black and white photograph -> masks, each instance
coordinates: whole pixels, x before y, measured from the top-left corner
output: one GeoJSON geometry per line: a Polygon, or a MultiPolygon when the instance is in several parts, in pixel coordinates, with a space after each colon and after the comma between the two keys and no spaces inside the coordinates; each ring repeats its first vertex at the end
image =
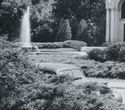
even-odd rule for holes
{"type": "Polygon", "coordinates": [[[0,110],[125,110],[125,0],[0,0],[0,110]]]}

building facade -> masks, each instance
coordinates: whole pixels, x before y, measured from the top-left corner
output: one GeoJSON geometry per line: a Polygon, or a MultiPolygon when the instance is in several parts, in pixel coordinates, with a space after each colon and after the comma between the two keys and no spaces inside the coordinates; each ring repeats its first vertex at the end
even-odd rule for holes
{"type": "Polygon", "coordinates": [[[106,23],[107,21],[106,26],[106,41],[109,42],[124,42],[125,40],[125,0],[106,0],[106,13],[107,11],[106,16],[106,23]]]}

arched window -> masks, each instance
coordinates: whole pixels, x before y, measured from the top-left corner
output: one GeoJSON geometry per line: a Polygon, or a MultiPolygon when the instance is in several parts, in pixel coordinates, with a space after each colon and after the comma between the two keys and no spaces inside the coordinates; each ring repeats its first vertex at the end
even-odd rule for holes
{"type": "Polygon", "coordinates": [[[121,18],[125,18],[125,1],[124,1],[121,8],[121,18]]]}

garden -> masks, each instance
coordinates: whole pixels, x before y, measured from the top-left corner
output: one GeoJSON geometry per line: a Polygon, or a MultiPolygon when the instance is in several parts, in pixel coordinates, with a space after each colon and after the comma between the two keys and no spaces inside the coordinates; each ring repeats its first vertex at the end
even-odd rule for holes
{"type": "MultiPolygon", "coordinates": [[[[49,79],[41,73],[36,73],[34,68],[31,63],[29,57],[25,51],[21,50],[19,50],[18,45],[14,45],[14,43],[1,39],[0,42],[0,49],[1,53],[0,58],[1,59],[0,66],[1,67],[0,72],[0,88],[1,86],[0,93],[0,109],[3,110],[61,110],[59,109],[65,110],[69,110],[67,109],[74,110],[94,110],[92,109],[101,110],[112,110],[125,109],[124,105],[123,105],[115,100],[112,94],[113,93],[108,92],[107,94],[98,95],[97,92],[99,90],[104,90],[106,89],[100,86],[95,82],[96,83],[85,83],[84,85],[78,86],[74,86],[70,77],[62,76],[54,76],[50,79],[49,79]]],[[[50,59],[48,55],[46,57],[50,59]]],[[[61,60],[66,62],[65,60],[59,59],[61,60]]],[[[69,62],[71,61],[66,61],[69,62]]]]}
{"type": "Polygon", "coordinates": [[[81,45],[80,41],[79,43],[75,43],[75,47],[77,48],[74,48],[74,41],[69,40],[71,41],[65,41],[64,43],[50,43],[48,47],[48,43],[41,43],[41,45],[45,45],[44,46],[40,48],[41,52],[41,54],[37,55],[29,55],[32,62],[53,62],[64,63],[73,64],[80,67],[84,72],[84,74],[88,77],[106,78],[115,79],[125,79],[125,58],[125,44],[123,43],[119,43],[108,46],[104,49],[90,49],[92,50],[87,53],[88,55],[86,56],[82,55],[81,56],[79,51],[78,51],[80,47],[85,46],[87,45],[84,42],[82,46],[81,45]],[[65,43],[66,42],[68,42],[68,44],[65,49],[65,46],[63,46],[65,43]],[[60,46],[61,44],[62,46],[60,46]],[[44,48],[45,47],[47,48],[44,48]]]}
{"type": "MultiPolygon", "coordinates": [[[[109,44],[103,44],[105,40],[105,2],[102,0],[97,1],[85,0],[57,0],[53,1],[45,0],[24,0],[26,1],[18,0],[1,0],[0,3],[0,89],[0,110],[125,110],[125,106],[120,102],[118,102],[111,91],[106,91],[108,87],[101,86],[96,82],[88,82],[81,85],[77,86],[72,83],[72,77],[66,76],[53,76],[49,78],[42,72],[37,72],[34,64],[42,62],[51,62],[60,63],[73,64],[80,67],[85,75],[87,77],[104,78],[125,80],[125,43],[109,44]],[[23,21],[24,16],[27,11],[27,7],[30,7],[30,11],[29,16],[26,16],[26,18],[30,17],[28,21],[31,28],[27,28],[29,29],[26,34],[30,31],[30,42],[28,42],[32,44],[32,49],[25,48],[20,46],[20,37],[21,31],[20,26],[23,21]],[[98,49],[93,49],[85,54],[81,52],[81,47],[85,47],[87,46],[105,46],[106,48],[102,50],[98,49]],[[35,50],[33,46],[37,47],[39,51],[35,50]],[[99,94],[100,91],[104,92],[106,94],[99,94]]],[[[24,25],[24,27],[28,27],[24,25]]]]}

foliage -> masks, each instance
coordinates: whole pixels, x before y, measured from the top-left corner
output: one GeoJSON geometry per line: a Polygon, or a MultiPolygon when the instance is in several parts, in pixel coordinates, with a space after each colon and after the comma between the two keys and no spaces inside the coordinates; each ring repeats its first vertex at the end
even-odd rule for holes
{"type": "MultiPolygon", "coordinates": [[[[104,37],[105,39],[104,35],[104,31],[102,27],[101,29],[100,26],[95,23],[91,21],[87,22],[87,27],[84,31],[81,36],[81,39],[85,41],[85,43],[86,41],[88,45],[91,46],[99,45],[104,42],[104,37]]],[[[105,25],[104,23],[103,25],[105,25]]]]}
{"type": "MultiPolygon", "coordinates": [[[[100,62],[92,60],[86,59],[88,60],[84,60],[80,58],[81,59],[77,58],[76,59],[76,55],[74,51],[75,50],[67,49],[69,50],[65,49],[56,49],[57,52],[54,52],[49,54],[49,52],[46,56],[46,53],[41,54],[43,55],[34,56],[30,56],[31,60],[32,58],[34,63],[34,61],[37,62],[53,62],[60,63],[73,64],[77,66],[81,67],[81,68],[86,76],[89,77],[97,77],[102,78],[119,79],[125,79],[125,64],[124,62],[110,61],[100,62]]],[[[48,51],[50,51],[49,49],[48,51]]]]}
{"type": "Polygon", "coordinates": [[[63,47],[66,48],[73,48],[79,51],[82,49],[80,48],[88,45],[86,43],[82,41],[72,40],[67,40],[66,42],[65,40],[63,47]]]}
{"type": "Polygon", "coordinates": [[[87,0],[56,0],[56,3],[54,4],[54,8],[53,10],[54,14],[57,19],[69,19],[71,23],[73,35],[73,38],[76,40],[82,40],[86,42],[90,45],[100,45],[103,41],[104,43],[105,33],[105,22],[106,24],[105,17],[106,13],[105,6],[105,2],[102,0],[97,0],[99,1],[93,0],[95,1],[87,0]],[[87,27],[82,34],[78,37],[77,34],[78,36],[76,29],[77,31],[77,27],[79,24],[83,19],[86,21],[87,25],[87,27]],[[80,22],[77,24],[75,26],[75,22],[80,22]]]}
{"type": "Polygon", "coordinates": [[[123,62],[125,62],[125,47],[121,47],[120,52],[119,50],[119,54],[118,61],[123,62]]]}
{"type": "Polygon", "coordinates": [[[1,27],[0,28],[1,32],[0,30],[0,35],[2,34],[6,34],[10,35],[8,37],[9,40],[13,40],[17,38],[19,34],[19,30],[21,17],[23,14],[23,10],[25,10],[27,4],[28,6],[29,2],[30,1],[24,0],[26,1],[14,0],[8,0],[10,1],[6,0],[5,2],[5,0],[1,3],[0,12],[0,22],[1,20],[0,25],[1,27]]]}
{"type": "Polygon", "coordinates": [[[83,19],[80,21],[76,21],[72,23],[72,30],[73,38],[71,39],[82,40],[84,41],[85,39],[83,35],[83,33],[87,27],[88,26],[87,22],[83,19]]]}
{"type": "Polygon", "coordinates": [[[13,40],[19,38],[20,30],[21,18],[27,6],[31,6],[31,31],[32,41],[41,42],[49,42],[60,41],[61,38],[63,42],[65,40],[70,40],[71,38],[74,40],[81,40],[86,42],[90,45],[91,44],[96,45],[101,43],[103,38],[104,38],[104,33],[105,17],[104,2],[101,0],[97,1],[85,0],[71,0],[65,1],[58,0],[54,1],[50,1],[44,0],[46,1],[40,0],[24,0],[26,1],[18,0],[7,0],[3,1],[3,0],[0,3],[0,31],[0,35],[4,34],[8,34],[8,38],[9,40],[13,40]],[[90,24],[94,24],[94,26],[90,26],[90,24]],[[64,20],[60,23],[61,19],[63,19],[64,20]],[[86,23],[82,22],[85,21],[86,23]],[[53,9],[53,14],[52,12],[53,9]]]}
{"type": "Polygon", "coordinates": [[[50,12],[49,14],[49,10],[46,10],[50,8],[47,4],[48,2],[43,3],[45,2],[38,4],[32,6],[31,11],[31,27],[32,31],[31,29],[32,37],[32,41],[39,42],[51,42],[53,41],[53,37],[52,39],[53,36],[54,26],[54,21],[52,16],[50,12]]]}
{"type": "Polygon", "coordinates": [[[34,43],[34,44],[38,46],[39,49],[45,48],[48,49],[61,48],[71,48],[75,49],[79,51],[81,48],[82,47],[87,46],[87,44],[86,43],[82,41],[72,40],[66,40],[68,41],[60,42],[54,42],[42,43],[38,43],[40,42],[34,43]]]}
{"type": "Polygon", "coordinates": [[[47,48],[51,49],[54,48],[52,49],[57,48],[63,48],[63,42],[54,42],[52,43],[35,43],[38,47],[40,49],[45,48],[49,49],[47,48]]]}
{"type": "Polygon", "coordinates": [[[125,73],[124,75],[125,71],[124,67],[125,65],[124,63],[117,63],[109,61],[104,63],[101,63],[97,62],[99,63],[92,61],[91,63],[85,64],[87,65],[82,64],[81,68],[83,69],[85,74],[87,75],[85,76],[92,77],[96,77],[105,78],[109,78],[113,79],[111,78],[121,79],[125,79],[125,73]]]}
{"type": "Polygon", "coordinates": [[[94,49],[88,53],[90,59],[97,61],[103,62],[106,61],[106,55],[105,50],[98,49],[94,49]]]}
{"type": "Polygon", "coordinates": [[[93,17],[98,16],[98,17],[100,16],[101,18],[102,14],[104,14],[105,11],[104,10],[105,7],[103,6],[105,6],[103,1],[101,0],[97,1],[83,0],[66,0],[62,1],[60,0],[56,0],[55,6],[54,8],[54,12],[55,16],[62,18],[72,18],[74,15],[74,20],[75,18],[80,19],[90,19],[90,17],[94,19],[96,19],[93,17]],[[96,10],[98,10],[98,13],[96,13],[96,10]]]}
{"type": "Polygon", "coordinates": [[[9,105],[10,101],[11,100],[16,96],[19,91],[19,88],[21,84],[27,84],[31,82],[32,82],[33,79],[31,78],[30,73],[32,73],[30,67],[29,63],[28,62],[24,56],[25,55],[26,55],[25,53],[19,50],[17,46],[12,43],[9,42],[3,39],[0,39],[0,89],[0,109],[2,110],[9,105]]]}
{"type": "MultiPolygon", "coordinates": [[[[124,50],[125,52],[125,44],[123,43],[117,43],[115,44],[114,42],[113,44],[109,44],[107,45],[111,45],[107,47],[104,51],[102,50],[93,50],[89,52],[90,59],[94,59],[93,60],[102,62],[103,61],[116,61],[125,62],[124,58],[125,60],[124,52],[125,54],[124,50]]],[[[108,44],[103,44],[106,45],[108,44]]]]}
{"type": "Polygon", "coordinates": [[[57,35],[56,41],[60,41],[58,42],[62,41],[60,42],[67,40],[71,40],[72,37],[70,23],[69,25],[69,20],[67,19],[65,20],[61,20],[59,27],[59,29],[57,35]]]}
{"type": "MultiPolygon", "coordinates": [[[[37,38],[41,39],[39,37],[44,34],[45,37],[41,40],[42,41],[46,37],[50,37],[52,32],[52,27],[53,26],[49,25],[53,23],[50,20],[51,13],[49,13],[49,10],[45,10],[45,8],[49,8],[52,6],[48,6],[47,3],[48,3],[47,1],[37,0],[23,0],[25,1],[19,0],[3,0],[5,1],[1,1],[0,14],[0,31],[0,35],[2,34],[6,34],[10,35],[8,37],[9,40],[14,40],[18,38],[19,38],[20,33],[20,29],[21,19],[27,7],[27,6],[31,6],[30,8],[31,14],[31,18],[32,34],[30,35],[34,35],[36,38],[37,34],[38,36],[37,38]]],[[[34,41],[34,38],[33,39],[34,41]]]]}
{"type": "Polygon", "coordinates": [[[47,109],[48,110],[61,110],[59,109],[66,110],[87,110],[92,109],[101,110],[99,109],[105,110],[108,108],[107,110],[117,110],[116,108],[121,109],[119,108],[123,107],[122,105],[118,104],[110,93],[105,94],[105,96],[101,94],[99,95],[96,94],[97,90],[104,88],[100,86],[96,83],[86,83],[81,86],[76,86],[71,83],[71,81],[67,80],[66,81],[67,77],[65,76],[63,76],[58,77],[54,77],[48,80],[42,80],[46,77],[40,77],[38,81],[38,78],[34,83],[27,85],[23,88],[22,97],[21,97],[11,106],[11,110],[15,108],[17,109],[15,110],[31,110],[31,109],[35,110],[39,110],[39,109],[43,110],[47,109]],[[60,81],[60,79],[65,79],[64,82],[60,81]],[[109,103],[104,103],[107,102],[109,103]],[[19,103],[20,101],[20,105],[19,103]],[[110,105],[110,108],[109,107],[110,105]]]}
{"type": "Polygon", "coordinates": [[[1,86],[0,93],[0,109],[3,110],[34,110],[39,110],[39,109],[43,110],[47,109],[48,110],[61,110],[59,109],[68,110],[86,110],[93,109],[100,110],[100,109],[104,110],[110,106],[110,110],[114,110],[117,108],[121,108],[122,106],[121,104],[117,103],[113,96],[108,91],[107,93],[103,95],[103,94],[98,95],[96,91],[105,91],[106,88],[97,84],[98,83],[86,83],[80,86],[76,86],[72,84],[72,78],[67,76],[52,76],[51,78],[45,74],[41,72],[35,72],[32,68],[27,59],[28,58],[23,56],[27,55],[19,49],[18,46],[13,43],[11,43],[2,39],[0,41],[0,49],[1,53],[0,58],[1,59],[0,64],[0,88],[1,86]]]}
{"type": "Polygon", "coordinates": [[[111,46],[108,48],[106,54],[107,52],[107,58],[108,60],[112,60],[117,61],[119,56],[120,47],[119,43],[118,45],[115,45],[111,46]]]}

